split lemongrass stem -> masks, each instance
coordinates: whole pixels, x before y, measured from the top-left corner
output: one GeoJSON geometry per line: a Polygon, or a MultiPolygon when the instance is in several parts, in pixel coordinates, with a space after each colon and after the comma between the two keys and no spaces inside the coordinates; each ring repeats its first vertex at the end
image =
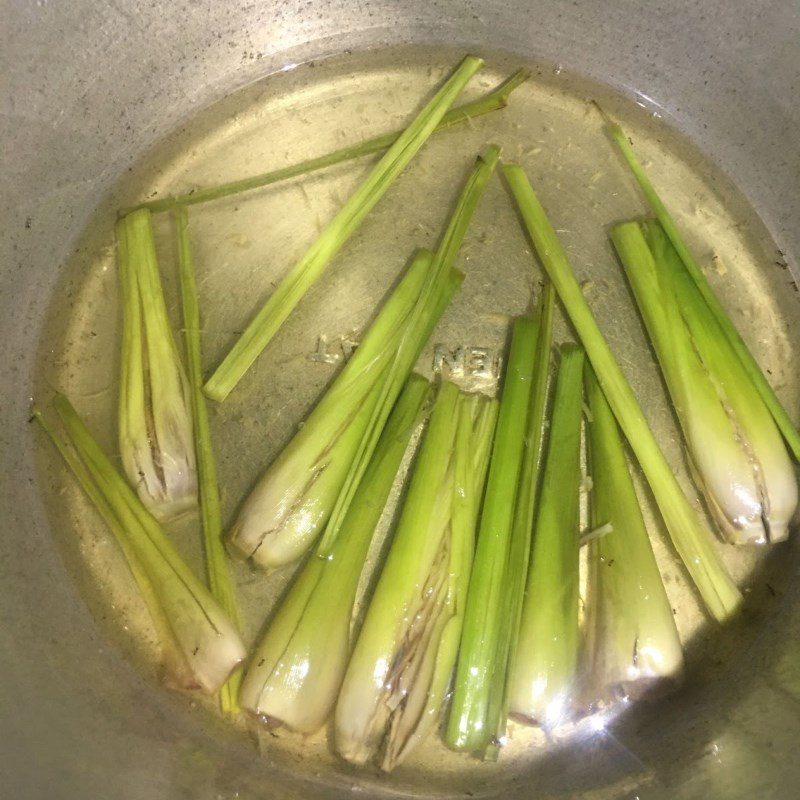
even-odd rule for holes
{"type": "Polygon", "coordinates": [[[333,707],[346,667],[351,647],[351,623],[357,588],[369,547],[411,436],[421,418],[430,390],[429,381],[412,373],[392,412],[339,535],[325,559],[314,555],[308,560],[272,619],[250,662],[242,688],[241,704],[250,713],[274,726],[282,725],[303,733],[312,733],[324,723],[333,707]]]}
{"type": "MultiPolygon", "coordinates": [[[[798,485],[793,463],[774,417],[751,381],[732,347],[670,245],[663,263],[671,268],[673,287],[693,343],[705,367],[712,376],[721,399],[735,425],[740,446],[746,451],[748,464],[755,482],[757,502],[750,526],[735,524],[727,528],[734,541],[750,538],[759,543],[786,541],[798,503],[798,485]]],[[[651,232],[663,233],[657,222],[647,226],[651,232]]],[[[723,523],[723,527],[732,518],[728,514],[723,523]]]]}
{"type": "Polygon", "coordinates": [[[73,451],[48,427],[44,426],[89,497],[95,504],[121,545],[150,610],[163,650],[166,678],[175,688],[200,689],[209,693],[217,692],[246,654],[238,633],[217,602],[188,568],[157,522],[103,453],[64,395],[55,395],[54,406],[63,424],[73,451]]]}
{"type": "Polygon", "coordinates": [[[690,252],[674,220],[653,186],[642,165],[638,160],[629,141],[622,128],[604,115],[610,135],[620,150],[652,210],[658,219],[699,292],[734,350],[748,376],[775,420],[796,460],[800,460],[800,433],[770,385],[761,368],[714,292],[708,280],[690,252]]]}
{"type": "Polygon", "coordinates": [[[461,395],[459,405],[459,419],[452,459],[453,481],[451,500],[449,562],[447,577],[447,591],[444,601],[446,618],[437,642],[433,638],[429,644],[430,656],[435,662],[430,679],[424,674],[419,676],[407,703],[392,715],[381,765],[388,772],[400,763],[439,725],[442,711],[451,683],[460,640],[475,542],[475,531],[488,467],[499,403],[495,400],[478,395],[461,395]]]}
{"type": "Polygon", "coordinates": [[[518,165],[504,165],[504,172],[534,246],[579,336],[611,407],[645,474],[676,549],[698,589],[710,613],[719,621],[724,621],[734,614],[741,602],[741,594],[731,578],[714,546],[709,533],[682,490],[671,467],[665,458],[648,424],[636,397],[598,326],[576,279],[563,248],[525,174],[518,165]]]}
{"type": "Polygon", "coordinates": [[[483,752],[493,739],[497,730],[488,726],[489,705],[493,682],[505,680],[505,663],[500,668],[497,661],[504,607],[503,597],[519,477],[521,472],[536,342],[537,323],[527,316],[514,321],[509,357],[504,381],[496,431],[468,594],[453,694],[446,731],[446,744],[455,749],[483,752]]]}
{"type": "MultiPolygon", "coordinates": [[[[500,148],[491,144],[478,158],[462,190],[451,218],[437,250],[427,281],[413,310],[404,338],[413,336],[425,307],[428,297],[445,275],[450,273],[480,199],[499,159],[500,148]]],[[[374,410],[366,432],[340,494],[323,538],[323,550],[334,539],[356,487],[362,475],[404,376],[404,368],[399,356],[392,363],[383,385],[382,394],[374,410]]]]}
{"type": "Polygon", "coordinates": [[[793,466],[775,422],[708,307],[699,294],[659,221],[619,223],[610,234],[626,273],[655,350],[681,426],[698,483],[725,539],[736,544],[762,544],[787,538],[789,524],[797,505],[797,484],[793,466]]]}
{"type": "Polygon", "coordinates": [[[562,348],[553,406],[552,420],[528,572],[516,651],[509,677],[508,704],[510,713],[516,718],[550,729],[569,718],[573,703],[579,647],[579,548],[578,544],[582,398],[584,354],[578,346],[568,345],[562,348]]]}
{"type": "Polygon", "coordinates": [[[244,557],[251,557],[257,565],[269,569],[289,563],[307,551],[325,529],[378,401],[391,363],[399,358],[400,368],[397,374],[404,377],[412,368],[424,343],[459,284],[462,276],[454,271],[442,278],[428,298],[418,324],[414,327],[410,338],[405,338],[414,308],[430,271],[433,254],[422,250],[416,256],[372,323],[360,345],[290,442],[266,470],[244,503],[229,537],[231,545],[244,557]]]}
{"type": "MultiPolygon", "coordinates": [[[[290,166],[210,187],[199,189],[180,195],[156,199],[122,211],[122,215],[138,208],[147,208],[153,213],[166,211],[181,206],[187,206],[209,202],[260,188],[388,149],[401,135],[403,131],[394,131],[290,166]]],[[[511,93],[530,77],[529,69],[519,69],[495,89],[481,97],[462,106],[450,109],[441,120],[433,132],[445,130],[474,118],[506,107],[511,93]]]]}
{"type": "Polygon", "coordinates": [[[590,470],[593,480],[590,502],[591,523],[595,532],[606,530],[602,535],[595,535],[589,544],[589,583],[586,620],[587,688],[589,705],[602,704],[661,692],[679,681],[683,671],[683,653],[671,606],[665,591],[649,539],[626,459],[618,426],[594,373],[588,369],[586,384],[591,417],[586,423],[590,470]]]}
{"type": "Polygon", "coordinates": [[[394,709],[406,702],[423,665],[431,670],[434,664],[425,656],[432,636],[438,637],[445,621],[443,604],[447,584],[453,471],[451,463],[459,422],[459,391],[454,384],[445,381],[440,387],[427,429],[416,462],[393,540],[350,660],[335,709],[335,746],[340,755],[354,763],[363,764],[377,753],[386,735],[394,709]]]}
{"type": "Polygon", "coordinates": [[[428,280],[432,277],[435,283],[432,287],[424,283],[399,332],[398,338],[392,346],[393,352],[372,393],[370,406],[365,408],[364,424],[360,429],[359,439],[354,444],[352,454],[345,467],[345,474],[339,491],[331,507],[331,513],[318,548],[320,555],[324,556],[335,540],[352,498],[365,469],[365,460],[372,452],[391,406],[404,378],[413,367],[439,319],[463,280],[463,275],[453,269],[447,274],[431,275],[437,264],[434,256],[429,263],[428,280]]]}
{"type": "Polygon", "coordinates": [[[747,519],[755,508],[760,509],[753,472],[747,455],[740,445],[741,439],[709,373],[702,362],[682,317],[662,251],[671,244],[659,226],[660,240],[652,242],[654,250],[649,246],[643,230],[637,221],[614,226],[611,237],[627,276],[646,327],[681,426],[695,473],[711,507],[723,508],[735,518],[747,519]]]}
{"type": "Polygon", "coordinates": [[[238,383],[309,288],[320,276],[337,253],[426,141],[468,81],[482,67],[482,60],[469,55],[404,132],[398,138],[317,238],[301,259],[288,273],[250,323],[206,384],[205,393],[216,401],[223,401],[238,383]]]}
{"type": "Polygon", "coordinates": [[[419,450],[395,534],[348,668],[337,705],[335,719],[336,750],[347,760],[360,764],[382,751],[381,767],[389,771],[406,758],[437,724],[451,678],[458,647],[473,548],[475,527],[492,435],[496,403],[481,396],[460,394],[454,384],[445,381],[440,388],[428,427],[419,450]]]}
{"type": "Polygon", "coordinates": [[[551,282],[546,280],[542,290],[537,316],[536,343],[525,436],[525,446],[517,496],[505,583],[505,596],[506,610],[499,621],[501,629],[495,672],[499,678],[492,684],[487,715],[487,728],[496,732],[495,739],[486,755],[495,757],[504,740],[508,711],[507,706],[510,671],[514,661],[518,637],[536,508],[543,446],[554,310],[554,290],[551,282]]]}
{"type": "Polygon", "coordinates": [[[175,343],[169,321],[158,266],[150,213],[143,210],[132,213],[117,222],[118,260],[122,295],[123,319],[118,417],[120,452],[125,473],[147,507],[160,518],[175,516],[193,507],[197,499],[197,480],[193,438],[193,426],[188,383],[175,343]]]}
{"type": "MultiPolygon", "coordinates": [[[[233,582],[230,574],[223,542],[219,492],[206,400],[202,392],[201,325],[194,266],[189,237],[188,210],[179,207],[175,214],[178,237],[178,255],[182,308],[192,411],[194,422],[195,452],[198,474],[200,509],[208,583],[211,591],[237,629],[241,630],[241,621],[233,582]]],[[[221,710],[229,715],[238,713],[238,692],[241,681],[241,670],[236,670],[220,691],[221,710]]]]}

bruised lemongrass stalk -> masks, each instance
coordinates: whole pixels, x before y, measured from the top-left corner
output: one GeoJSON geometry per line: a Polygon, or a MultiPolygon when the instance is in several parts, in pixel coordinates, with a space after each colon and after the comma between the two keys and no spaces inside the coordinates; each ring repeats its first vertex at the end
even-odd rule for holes
{"type": "Polygon", "coordinates": [[[234,626],[213,597],[188,568],[158,523],[102,452],[65,396],[57,395],[53,402],[67,435],[67,440],[62,439],[44,420],[38,411],[34,414],[48,434],[87,495],[96,507],[121,546],[146,601],[161,643],[165,682],[172,688],[201,690],[208,693],[217,692],[245,655],[244,646],[234,626]]]}
{"type": "Polygon", "coordinates": [[[335,749],[347,760],[361,765],[384,749],[382,763],[384,770],[396,766],[436,723],[455,661],[473,546],[474,529],[493,427],[495,410],[493,401],[461,395],[453,383],[442,383],[415,465],[394,538],[346,672],[335,710],[335,749]]]}
{"type": "Polygon", "coordinates": [[[518,489],[505,578],[504,611],[499,621],[501,628],[495,673],[501,676],[491,685],[487,714],[487,729],[495,731],[495,738],[484,753],[486,757],[495,758],[499,753],[499,748],[504,742],[507,723],[509,674],[515,658],[530,552],[531,541],[537,501],[541,460],[544,441],[544,430],[554,309],[554,290],[550,281],[546,281],[542,291],[537,317],[536,345],[533,366],[533,374],[527,416],[524,453],[518,489]]]}
{"type": "Polygon", "coordinates": [[[268,468],[247,498],[229,535],[230,544],[236,552],[264,568],[276,568],[297,559],[314,543],[327,523],[368,427],[373,412],[380,399],[391,367],[396,364],[396,377],[405,379],[430,333],[461,279],[456,272],[441,275],[425,300],[418,321],[412,326],[413,313],[431,269],[432,253],[422,250],[414,259],[398,285],[387,300],[361,343],[336,379],[290,442],[268,468]]]}
{"type": "Polygon", "coordinates": [[[242,688],[240,699],[242,708],[273,726],[282,725],[303,733],[312,733],[324,723],[334,705],[351,649],[351,620],[358,584],[368,549],[411,435],[418,423],[429,392],[429,382],[412,373],[392,412],[337,539],[326,557],[311,556],[270,622],[264,637],[251,657],[242,688]]]}
{"type": "MultiPolygon", "coordinates": [[[[774,418],[732,351],[727,340],[722,337],[720,329],[685,271],[673,272],[679,305],[685,312],[693,343],[710,373],[732,419],[736,421],[737,432],[745,442],[754,476],[759,489],[761,512],[753,541],[760,542],[762,531],[765,541],[776,542],[787,540],[789,533],[789,527],[798,503],[798,486],[791,460],[774,418]]],[[[728,532],[733,540],[742,534],[735,520],[728,532]]],[[[713,510],[720,521],[722,508],[713,510]]]]}
{"type": "MultiPolygon", "coordinates": [[[[406,339],[412,336],[422,317],[429,296],[443,276],[450,273],[478,203],[499,159],[500,148],[490,144],[478,158],[462,189],[455,208],[437,249],[429,275],[409,319],[408,326],[401,343],[401,349],[406,339]]],[[[373,410],[366,430],[333,511],[321,545],[323,551],[334,539],[353,494],[374,448],[383,425],[403,379],[402,363],[398,356],[391,364],[377,403],[373,410]]]]}
{"type": "Polygon", "coordinates": [[[522,465],[537,334],[537,323],[529,317],[515,319],[500,406],[468,595],[453,693],[446,731],[446,744],[455,749],[483,752],[496,736],[497,719],[491,726],[488,717],[493,685],[505,680],[506,663],[498,664],[505,607],[503,602],[518,486],[522,465]]]}
{"type": "Polygon", "coordinates": [[[392,716],[381,765],[388,772],[402,761],[437,727],[452,679],[462,630],[470,572],[473,558],[475,532],[489,460],[499,405],[497,401],[474,395],[460,398],[459,423],[453,460],[454,484],[452,497],[450,566],[448,570],[446,604],[448,616],[442,626],[437,648],[435,633],[426,658],[436,658],[432,670],[424,664],[420,668],[415,684],[392,716]]]}
{"type": "Polygon", "coordinates": [[[581,424],[584,354],[580,348],[570,345],[562,348],[541,490],[516,651],[509,678],[508,701],[510,715],[529,723],[551,729],[568,717],[573,703],[579,647],[579,548],[578,542],[581,424]]]}
{"type": "MultiPolygon", "coordinates": [[[[138,208],[147,208],[153,213],[162,212],[173,208],[204,203],[265,187],[272,184],[310,173],[341,163],[386,150],[398,139],[403,131],[395,131],[372,138],[296,164],[245,178],[191,191],[185,194],[156,199],[122,211],[122,215],[138,208]]],[[[530,77],[530,70],[520,68],[493,90],[475,100],[450,110],[444,115],[433,132],[439,132],[477,117],[507,107],[510,94],[530,77]]]]}
{"type": "Polygon", "coordinates": [[[710,284],[689,250],[672,217],[650,181],[642,165],[638,160],[628,139],[621,127],[610,120],[603,114],[609,133],[621,152],[647,200],[699,293],[735,355],[739,359],[741,367],[773,417],[796,460],[800,460],[800,433],[778,398],[757,362],[714,292],[710,284]]]}
{"type": "Polygon", "coordinates": [[[595,529],[611,524],[612,530],[589,542],[589,584],[586,621],[586,677],[589,702],[602,704],[623,698],[657,695],[679,682],[683,671],[683,652],[672,612],[653,553],[628,467],[617,424],[594,374],[588,369],[587,390],[591,418],[586,422],[590,469],[594,484],[590,494],[591,523],[595,529]]]}
{"type": "Polygon", "coordinates": [[[342,372],[287,447],[270,466],[245,502],[229,538],[234,549],[266,569],[280,566],[299,557],[325,528],[319,551],[324,554],[332,544],[390,410],[421,349],[460,281],[452,266],[480,196],[497,161],[498,149],[492,147],[480,158],[466,183],[436,255],[422,251],[413,262],[342,372]]]}
{"type": "Polygon", "coordinates": [[[726,539],[733,544],[763,544],[787,539],[789,523],[797,506],[797,485],[793,466],[774,420],[696,287],[659,222],[654,221],[624,223],[614,227],[611,236],[632,287],[683,430],[693,469],[719,527],[726,539]]]}
{"type": "MultiPolygon", "coordinates": [[[[181,207],[176,213],[180,283],[192,413],[194,424],[195,450],[199,488],[199,500],[208,583],[211,592],[237,629],[241,631],[241,622],[233,582],[230,575],[223,543],[219,493],[215,460],[211,443],[211,434],[206,403],[202,390],[200,318],[194,268],[188,232],[188,212],[181,207]]],[[[242,671],[237,670],[220,690],[220,702],[223,713],[238,714],[238,694],[242,671]]]]}
{"type": "Polygon", "coordinates": [[[625,377],[598,327],[579,286],[562,246],[524,172],[518,165],[504,165],[504,172],[534,246],[580,338],[608,401],[648,481],[676,549],[698,589],[710,613],[719,621],[724,621],[735,613],[741,602],[741,596],[715,549],[709,533],[683,492],[672,469],[660,449],[629,383],[625,377]]]}
{"type": "Polygon", "coordinates": [[[123,321],[118,419],[120,451],[124,470],[145,505],[159,518],[164,519],[182,513],[197,503],[197,488],[190,391],[170,327],[160,278],[149,211],[137,211],[118,221],[116,227],[123,306],[123,321]]]}
{"type": "Polygon", "coordinates": [[[484,64],[480,58],[468,56],[404,132],[398,138],[318,237],[297,264],[291,269],[247,327],[205,386],[206,395],[219,401],[224,400],[241,379],[309,288],[320,276],[331,260],[426,141],[468,81],[484,64]]]}

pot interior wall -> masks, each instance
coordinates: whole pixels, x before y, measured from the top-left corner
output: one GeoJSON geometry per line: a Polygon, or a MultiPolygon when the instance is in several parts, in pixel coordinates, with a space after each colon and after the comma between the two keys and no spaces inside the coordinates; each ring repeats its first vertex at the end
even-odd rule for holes
{"type": "MultiPolygon", "coordinates": [[[[390,42],[453,40],[430,18],[409,22],[397,6],[403,29],[371,28],[362,18],[343,20],[338,37],[300,14],[293,18],[293,36],[274,34],[262,51],[253,42],[251,18],[230,19],[230,41],[244,43],[241,61],[199,47],[203,35],[190,26],[183,41],[196,42],[205,64],[172,89],[174,65],[162,67],[164,78],[114,81],[99,68],[80,96],[74,88],[50,108],[61,108],[71,96],[95,112],[82,120],[75,109],[49,120],[52,135],[31,124],[48,116],[41,105],[17,106],[19,162],[11,168],[13,199],[10,269],[3,274],[4,327],[9,345],[3,364],[13,426],[4,435],[3,501],[8,510],[2,576],[8,623],[2,628],[4,669],[8,675],[1,694],[6,729],[0,757],[17,796],[78,796],[94,790],[113,797],[296,797],[376,794],[528,796],[534,787],[542,795],[624,797],[646,786],[649,796],[744,796],[769,779],[778,792],[798,779],[789,751],[798,729],[796,645],[786,631],[797,630],[796,549],[794,541],[757,566],[747,565],[752,595],[742,621],[728,630],[705,632],[690,644],[691,682],[677,700],[623,715],[610,729],[547,751],[547,758],[520,758],[495,768],[410,771],[389,779],[343,767],[323,752],[265,742],[258,758],[248,737],[217,720],[211,712],[157,689],[145,653],[129,654],[130,637],[116,628],[116,612],[106,618],[108,597],[99,598],[85,567],[85,558],[66,537],[79,522],[83,535],[96,536],[74,493],[53,497],[66,483],[49,457],[36,466],[41,444],[24,424],[30,394],[43,395],[49,383],[68,388],[104,393],[93,415],[106,443],[112,443],[111,415],[101,409],[113,399],[112,378],[91,386],[92,362],[111,364],[115,348],[113,279],[102,272],[109,228],[86,226],[89,218],[111,220],[111,211],[159,180],[165,186],[182,175],[180,151],[236,129],[224,120],[264,91],[258,84],[207,111],[182,134],[178,129],[201,107],[241,85],[286,65],[324,57],[372,47],[372,70],[397,63],[373,48],[390,42]],[[178,130],[163,152],[172,152],[171,173],[145,155],[167,132],[178,130]],[[96,320],[103,317],[109,335],[88,346],[96,320]],[[134,159],[134,182],[119,178],[134,159]],[[21,141],[29,124],[36,130],[32,141],[21,141]],[[125,117],[134,118],[130,131],[120,132],[125,117]],[[181,96],[168,108],[171,91],[181,96]]],[[[492,26],[471,22],[457,28],[465,49],[478,40],[498,67],[537,55],[546,86],[592,86],[615,110],[626,105],[590,78],[650,95],[644,104],[666,116],[725,171],[713,169],[685,139],[640,114],[636,123],[644,133],[655,125],[690,166],[705,165],[708,185],[734,217],[748,214],[748,199],[770,231],[748,220],[743,246],[760,255],[764,267],[749,287],[748,302],[761,293],[794,350],[799,305],[786,272],[775,267],[798,251],[784,224],[790,196],[776,169],[771,191],[751,175],[753,158],[769,176],[773,142],[779,142],[787,164],[798,164],[797,145],[784,128],[788,111],[776,97],[773,127],[756,135],[749,152],[728,141],[722,88],[716,97],[673,67],[674,84],[655,93],[646,63],[625,60],[606,43],[589,58],[580,46],[590,34],[570,19],[554,26],[563,56],[529,30],[500,39],[492,26]],[[713,132],[697,135],[703,123],[713,132]]],[[[288,429],[258,427],[258,383],[237,411],[274,450],[288,429]]],[[[309,83],[305,67],[266,83],[289,96],[309,83]]],[[[304,319],[283,344],[296,359],[309,351],[304,319]]],[[[320,371],[311,378],[292,415],[295,420],[328,376],[320,371]]],[[[126,28],[118,34],[124,51],[132,53],[140,34],[126,28]]],[[[152,38],[161,43],[178,22],[169,13],[152,38]]],[[[460,49],[426,56],[439,65],[452,63],[460,49]]],[[[514,30],[508,10],[496,14],[503,31],[514,30]]],[[[440,217],[446,207],[450,180],[441,182],[440,217]]],[[[337,332],[349,318],[350,308],[329,324],[337,332]]],[[[222,235],[256,225],[224,223],[222,235]]],[[[95,11],[86,8],[86,28],[98,23],[95,11]]],[[[744,125],[759,109],[742,105],[744,125]]],[[[399,110],[388,109],[383,120],[400,121],[399,110]]],[[[257,215],[253,202],[234,213],[257,215]]],[[[56,48],[50,70],[67,55],[56,48]]],[[[477,149],[481,129],[470,134],[477,149]]],[[[56,77],[41,82],[48,92],[56,77]]],[[[693,41],[707,29],[686,34],[693,41]]],[[[638,24],[625,30],[644,35],[638,24]]],[[[108,15],[99,30],[110,31],[108,15]]],[[[491,231],[490,214],[481,224],[491,231]]],[[[221,336],[210,348],[225,346],[221,336]]]]}

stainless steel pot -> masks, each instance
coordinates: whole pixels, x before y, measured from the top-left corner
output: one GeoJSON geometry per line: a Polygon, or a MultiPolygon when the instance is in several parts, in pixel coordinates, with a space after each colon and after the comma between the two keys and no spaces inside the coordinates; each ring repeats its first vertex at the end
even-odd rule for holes
{"type": "MultiPolygon", "coordinates": [[[[28,413],[39,332],[60,269],[95,206],[126,168],[194,111],[289,62],[389,43],[418,42],[500,50],[564,66],[658,105],[734,182],[757,210],[792,269],[800,256],[797,185],[800,174],[800,6],[784,0],[690,3],[683,0],[646,4],[589,0],[578,2],[353,2],[155,3],[5,3],[2,56],[4,225],[1,293],[3,425],[0,435],[3,533],[0,546],[0,781],[3,796],[23,799],[118,798],[263,798],[447,796],[677,798],[795,797],[800,780],[800,762],[795,755],[800,727],[800,581],[790,582],[765,615],[751,617],[726,634],[725,659],[698,669],[689,688],[658,714],[626,717],[611,731],[576,750],[557,752],[533,775],[500,768],[492,781],[467,786],[457,776],[431,790],[346,769],[319,772],[313,763],[256,757],[247,739],[193,711],[185,701],[153,687],[107,642],[79,596],[54,543],[37,488],[28,413]]],[[[798,537],[779,556],[796,566],[798,537]]]]}

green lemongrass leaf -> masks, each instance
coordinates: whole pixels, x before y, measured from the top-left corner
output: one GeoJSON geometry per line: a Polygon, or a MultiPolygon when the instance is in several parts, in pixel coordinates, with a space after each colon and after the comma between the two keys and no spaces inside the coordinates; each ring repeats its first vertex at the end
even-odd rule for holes
{"type": "Polygon", "coordinates": [[[506,586],[504,601],[506,609],[500,621],[502,628],[497,657],[496,673],[501,674],[505,668],[505,676],[492,684],[487,713],[487,728],[495,731],[495,745],[491,745],[487,755],[493,758],[497,753],[495,748],[504,742],[508,711],[508,687],[511,668],[514,662],[523,604],[524,592],[529,563],[531,540],[535,515],[544,438],[544,430],[551,348],[555,293],[550,281],[546,281],[542,291],[537,317],[536,345],[525,435],[525,447],[517,497],[505,582],[506,586]]]}
{"type": "Polygon", "coordinates": [[[704,525],[684,494],[669,464],[663,456],[630,385],[618,365],[589,308],[558,238],[522,169],[515,165],[504,165],[504,171],[537,252],[579,336],[616,418],[632,448],[652,490],[669,533],[678,552],[711,614],[719,621],[724,621],[736,612],[741,602],[741,595],[724,566],[704,525]]]}
{"type": "Polygon", "coordinates": [[[159,518],[168,518],[191,508],[197,501],[197,484],[189,387],[171,331],[161,284],[149,211],[137,211],[117,222],[118,253],[123,303],[123,325],[119,409],[120,451],[125,472],[145,505],[159,518]]]}
{"type": "Polygon", "coordinates": [[[441,616],[442,625],[431,637],[426,654],[429,663],[421,668],[407,695],[392,715],[387,734],[381,766],[385,771],[390,771],[405,759],[437,727],[452,678],[460,641],[474,548],[475,531],[491,450],[499,403],[478,395],[462,395],[459,400],[459,418],[452,464],[454,481],[451,508],[450,565],[447,578],[447,591],[441,616]]]}
{"type": "Polygon", "coordinates": [[[453,694],[446,732],[447,745],[458,750],[483,751],[495,736],[496,730],[488,727],[489,702],[494,682],[504,680],[506,666],[497,664],[504,606],[502,602],[518,485],[522,464],[536,341],[537,324],[530,318],[520,318],[514,321],[511,345],[502,392],[499,413],[468,596],[453,694]]]}
{"type": "Polygon", "coordinates": [[[727,540],[739,544],[758,543],[787,538],[789,523],[797,504],[797,484],[789,457],[774,421],[696,288],[658,221],[616,225],[611,236],[627,274],[655,348],[683,430],[695,473],[721,531],[727,540]]]}
{"type": "Polygon", "coordinates": [[[587,392],[591,418],[587,422],[590,471],[593,483],[590,495],[591,522],[595,530],[610,524],[612,530],[592,540],[589,545],[589,588],[587,606],[586,671],[590,703],[604,703],[658,694],[680,682],[683,670],[683,652],[672,612],[653,553],[628,467],[617,424],[594,374],[588,369],[587,392]]]}
{"type": "MultiPolygon", "coordinates": [[[[202,376],[200,318],[194,267],[188,231],[188,212],[183,207],[176,212],[180,285],[192,413],[194,424],[195,450],[198,476],[200,508],[208,584],[211,592],[237,629],[241,631],[241,620],[223,543],[219,493],[215,458],[213,453],[206,401],[202,391],[202,376]]],[[[241,671],[237,670],[220,690],[220,701],[223,714],[237,714],[239,709],[237,699],[241,680],[241,671]]]]}
{"type": "MultiPolygon", "coordinates": [[[[478,158],[461,192],[446,229],[439,244],[427,281],[413,310],[403,340],[414,336],[429,298],[444,277],[450,273],[479,201],[499,159],[500,148],[491,144],[478,158]]],[[[405,345],[401,340],[400,348],[383,384],[380,398],[374,409],[366,431],[337,501],[322,543],[323,551],[335,538],[342,520],[370,456],[395,397],[404,379],[405,371],[401,354],[405,345]]]]}
{"type": "MultiPolygon", "coordinates": [[[[434,628],[440,626],[441,615],[432,612],[441,604],[446,585],[449,503],[453,482],[451,458],[456,439],[459,393],[454,384],[442,383],[416,463],[394,538],[346,671],[335,712],[335,746],[340,755],[355,763],[364,763],[376,753],[383,740],[394,707],[393,700],[402,701],[402,691],[409,685],[402,680],[410,657],[425,652],[434,628]]],[[[417,660],[412,666],[420,668],[417,660]]]]}
{"type": "Polygon", "coordinates": [[[327,557],[311,556],[270,622],[265,635],[252,656],[241,691],[241,704],[249,712],[273,725],[280,724],[303,733],[312,733],[323,724],[333,707],[345,670],[350,649],[350,628],[357,587],[368,549],[411,435],[418,423],[429,392],[429,382],[412,373],[391,414],[338,537],[327,557]]]}
{"type": "MultiPolygon", "coordinates": [[[[156,199],[122,211],[121,216],[138,208],[146,208],[155,213],[182,206],[188,206],[216,200],[260,188],[358,158],[383,151],[392,146],[403,132],[395,131],[372,138],[299,163],[242,179],[227,182],[214,186],[193,190],[184,194],[156,199]]],[[[481,115],[505,108],[512,92],[530,77],[530,70],[520,69],[507,78],[504,82],[491,91],[475,100],[458,107],[449,109],[434,130],[434,133],[447,129],[481,115]]]]}
{"type": "Polygon", "coordinates": [[[426,340],[461,281],[461,276],[454,272],[443,276],[429,296],[418,319],[413,314],[431,264],[431,254],[423,250],[417,256],[373,323],[363,341],[293,439],[266,471],[247,499],[229,536],[231,544],[241,555],[252,558],[257,565],[269,569],[289,563],[305,553],[325,528],[363,441],[377,404],[385,397],[384,389],[391,366],[397,364],[397,375],[404,377],[410,372],[426,340]]]}
{"type": "Polygon", "coordinates": [[[796,460],[800,460],[800,432],[781,403],[754,357],[720,302],[703,272],[691,254],[672,217],[650,181],[643,167],[638,160],[628,139],[621,127],[606,118],[609,133],[621,152],[647,200],[701,296],[741,363],[743,369],[772,415],[796,460]]]}
{"type": "Polygon", "coordinates": [[[481,59],[468,55],[451,77],[390,148],[329,224],[324,229],[303,257],[289,272],[249,324],[242,335],[206,384],[205,391],[208,396],[219,401],[224,400],[238,383],[309,288],[323,272],[328,264],[428,138],[468,81],[483,64],[481,59]]]}
{"type": "Polygon", "coordinates": [[[235,628],[213,597],[187,567],[160,526],[102,452],[64,395],[56,395],[54,404],[68,436],[72,449],[45,423],[40,414],[36,415],[89,498],[95,505],[121,546],[148,606],[162,646],[166,682],[175,688],[198,689],[210,693],[217,692],[245,655],[244,646],[235,628]]]}
{"type": "Polygon", "coordinates": [[[575,346],[564,346],[562,350],[554,400],[547,455],[543,470],[542,484],[515,657],[509,676],[508,703],[510,713],[516,718],[547,728],[555,727],[569,715],[575,687],[579,645],[579,505],[582,393],[584,352],[575,346]]]}
{"type": "Polygon", "coordinates": [[[689,330],[693,346],[714,383],[723,405],[733,424],[737,441],[744,452],[755,489],[748,515],[742,507],[744,475],[735,479],[736,491],[730,486],[724,497],[711,503],[711,508],[730,541],[761,543],[785,541],[788,537],[789,527],[798,503],[797,479],[786,446],[775,421],[711,311],[701,296],[659,223],[653,222],[642,226],[652,253],[659,253],[657,264],[667,273],[679,307],[689,330]]]}

